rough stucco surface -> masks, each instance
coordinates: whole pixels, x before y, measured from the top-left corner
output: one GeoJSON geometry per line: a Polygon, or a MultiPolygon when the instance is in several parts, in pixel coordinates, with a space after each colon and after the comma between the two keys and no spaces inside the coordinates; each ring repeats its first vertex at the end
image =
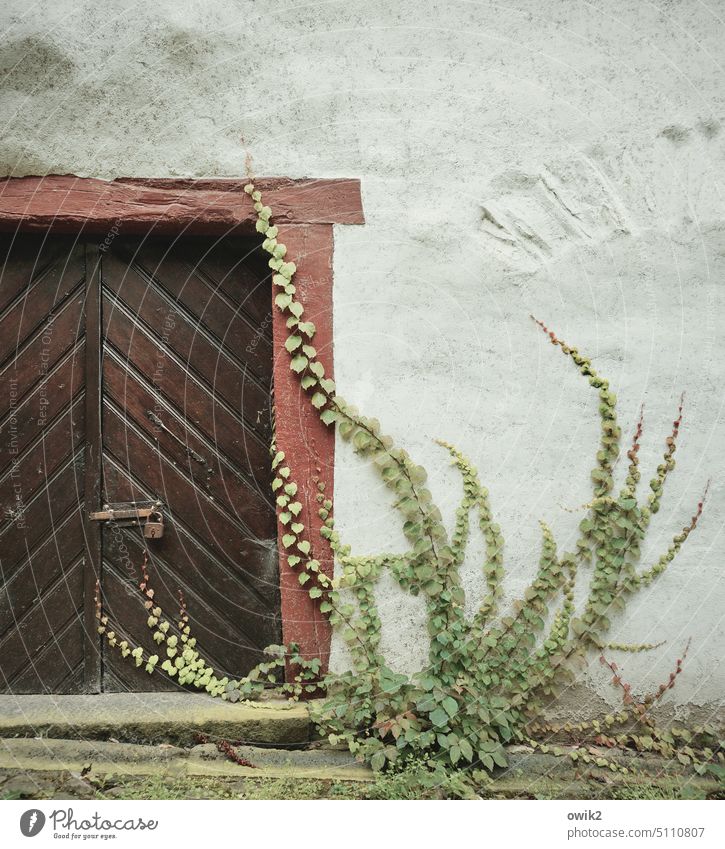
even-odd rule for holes
{"type": "MultiPolygon", "coordinates": [[[[725,4],[628,0],[476,2],[235,2],[115,4],[22,1],[3,3],[1,164],[6,174],[74,173],[89,176],[237,176],[248,150],[259,175],[361,177],[367,226],[337,228],[335,258],[335,362],[341,392],[384,425],[430,472],[432,490],[450,525],[461,485],[432,438],[454,441],[478,464],[506,539],[509,599],[530,579],[538,556],[538,518],[550,522],[562,547],[572,546],[580,515],[564,511],[586,502],[598,433],[596,396],[567,360],[530,323],[532,311],[589,354],[619,396],[622,427],[631,433],[640,405],[645,404],[645,434],[640,455],[646,481],[654,470],[683,388],[688,393],[677,463],[642,559],[649,564],[690,517],[708,477],[713,483],[702,523],[664,577],[632,600],[628,614],[615,622],[612,639],[667,643],[654,653],[621,657],[628,678],[640,692],[665,680],[689,637],[692,647],[669,705],[716,705],[723,697],[725,442],[724,410],[725,220],[722,197],[725,136],[722,74],[725,4]]],[[[399,523],[373,474],[341,444],[337,462],[336,506],[338,525],[357,553],[403,548],[399,523]]],[[[380,593],[387,655],[396,669],[415,669],[425,655],[421,604],[384,581],[380,593]]],[[[596,661],[586,677],[593,702],[619,700],[596,661]]],[[[477,540],[466,563],[465,581],[473,607],[482,590],[477,540]]]]}

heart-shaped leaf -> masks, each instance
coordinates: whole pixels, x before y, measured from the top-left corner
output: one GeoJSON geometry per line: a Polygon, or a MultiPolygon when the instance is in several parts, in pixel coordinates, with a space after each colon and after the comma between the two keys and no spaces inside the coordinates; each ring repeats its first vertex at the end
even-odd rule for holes
{"type": "Polygon", "coordinates": [[[286,340],[284,344],[287,351],[291,353],[299,347],[302,343],[302,337],[297,335],[290,335],[286,340]]]}

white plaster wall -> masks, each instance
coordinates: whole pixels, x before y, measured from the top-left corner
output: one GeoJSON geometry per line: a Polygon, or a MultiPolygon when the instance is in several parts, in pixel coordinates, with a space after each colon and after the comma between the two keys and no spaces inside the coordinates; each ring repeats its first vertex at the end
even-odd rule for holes
{"type": "MultiPolygon", "coordinates": [[[[477,462],[505,536],[509,598],[527,583],[538,556],[538,518],[551,523],[562,547],[572,544],[579,516],[562,510],[586,502],[598,432],[596,394],[527,318],[532,311],[591,356],[620,398],[621,425],[630,432],[641,404],[646,404],[642,467],[654,469],[682,389],[688,393],[677,463],[643,559],[649,564],[690,516],[708,477],[713,483],[702,523],[664,577],[636,598],[611,635],[621,641],[668,641],[657,653],[622,658],[626,674],[640,691],[665,679],[689,637],[691,650],[669,703],[716,706],[725,691],[724,641],[725,369],[724,79],[725,2],[609,0],[478,0],[381,0],[156,3],[7,0],[3,3],[0,72],[3,76],[0,159],[6,174],[73,173],[88,176],[238,176],[248,150],[258,174],[362,178],[367,226],[337,228],[335,259],[336,370],[341,393],[375,417],[430,470],[432,491],[450,522],[459,497],[459,482],[432,439],[440,436],[456,443],[477,462]]],[[[336,507],[339,527],[358,553],[403,548],[398,522],[372,472],[340,445],[337,463],[336,507]]],[[[425,654],[421,604],[385,582],[380,595],[388,657],[395,668],[415,669],[425,654]]],[[[464,576],[473,607],[481,591],[480,568],[473,549],[464,576]]],[[[595,662],[587,682],[604,699],[619,700],[595,662]]]]}

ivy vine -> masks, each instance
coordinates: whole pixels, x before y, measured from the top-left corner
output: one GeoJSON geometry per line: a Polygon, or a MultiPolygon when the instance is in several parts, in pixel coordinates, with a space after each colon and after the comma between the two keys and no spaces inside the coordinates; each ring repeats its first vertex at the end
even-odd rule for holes
{"type": "MultiPolygon", "coordinates": [[[[256,225],[273,272],[274,304],[286,317],[288,362],[321,420],[336,429],[357,455],[370,461],[393,496],[409,548],[404,554],[354,555],[335,529],[332,500],[318,480],[317,504],[323,538],[329,542],[339,568],[333,579],[325,574],[316,556],[293,471],[294,461],[272,443],[273,488],[287,563],[350,648],[351,669],[322,675],[320,658],[303,658],[297,645],[268,647],[269,660],[238,681],[216,676],[198,652],[182,597],[177,622],[166,619],[154,600],[145,560],[141,582],[156,654],[117,638],[97,596],[98,629],[110,645],[150,673],[160,670],[180,681],[230,701],[255,697],[266,686],[277,686],[293,697],[325,693],[311,708],[316,725],[332,744],[342,743],[377,769],[415,757],[444,759],[454,767],[472,763],[489,771],[506,765],[505,745],[515,741],[549,749],[531,735],[562,731],[541,722],[541,707],[574,679],[574,671],[591,650],[646,651],[659,647],[651,644],[627,645],[606,642],[612,614],[623,610],[629,597],[664,573],[698,523],[708,487],[692,517],[653,565],[639,567],[641,546],[675,464],[674,455],[683,412],[681,401],[661,461],[644,497],[637,494],[641,476],[638,455],[644,422],[641,414],[626,456],[629,461],[623,487],[615,494],[614,470],[622,442],[615,394],[587,357],[558,338],[541,320],[533,320],[588,381],[599,396],[600,442],[591,476],[592,492],[574,550],[561,552],[549,527],[541,521],[541,547],[536,575],[508,615],[501,616],[504,540],[500,526],[494,521],[488,493],[471,462],[450,443],[439,442],[461,475],[462,497],[450,535],[426,485],[427,472],[385,433],[376,419],[366,417],[339,395],[314,346],[315,324],[307,319],[294,282],[296,270],[259,190],[250,182],[245,188],[257,214],[256,225]],[[380,652],[381,622],[375,595],[375,585],[387,570],[408,593],[424,597],[430,647],[425,668],[412,676],[394,672],[380,652]],[[482,568],[487,590],[474,616],[467,618],[460,571],[474,518],[487,544],[482,568]],[[587,599],[580,613],[575,609],[574,590],[581,568],[590,570],[587,599]],[[285,668],[295,672],[285,681],[285,668]]],[[[710,730],[694,735],[650,726],[649,707],[628,698],[619,714],[578,727],[608,741],[615,740],[664,752],[673,752],[678,732],[689,745],[680,755],[703,765],[723,758],[710,730]],[[608,735],[605,730],[628,721],[645,722],[649,732],[608,735]]]]}

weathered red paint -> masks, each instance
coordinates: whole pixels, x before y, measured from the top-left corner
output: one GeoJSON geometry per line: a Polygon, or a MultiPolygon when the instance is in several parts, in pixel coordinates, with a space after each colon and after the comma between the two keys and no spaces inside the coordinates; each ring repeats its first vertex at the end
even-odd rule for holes
{"type": "MultiPolygon", "coordinates": [[[[23,231],[52,229],[58,232],[80,232],[104,233],[115,226],[126,235],[153,232],[160,234],[224,234],[236,229],[252,230],[257,217],[243,190],[245,180],[123,179],[108,181],[64,175],[50,175],[45,177],[0,178],[0,230],[13,231],[21,221],[23,231]]],[[[275,215],[275,221],[293,223],[350,224],[363,223],[359,180],[320,180],[260,179],[255,181],[275,215]]]]}
{"type": "MultiPolygon", "coordinates": [[[[114,226],[124,233],[226,234],[235,229],[250,230],[256,218],[248,197],[243,193],[244,180],[122,179],[110,182],[66,175],[0,179],[0,231],[109,232],[114,226]]],[[[364,223],[359,180],[315,180],[257,179],[255,183],[274,212],[273,222],[279,226],[281,237],[298,269],[295,279],[298,295],[305,308],[305,318],[316,323],[314,344],[329,376],[333,375],[332,300],[333,223],[351,224],[364,223]]],[[[308,530],[314,554],[327,574],[332,575],[333,563],[329,546],[319,535],[321,522],[317,514],[317,481],[322,480],[330,496],[334,487],[334,431],[321,423],[289,367],[289,357],[283,345],[287,334],[285,317],[273,307],[274,371],[277,447],[284,452],[298,486],[304,524],[308,530]]],[[[320,656],[327,666],[331,636],[329,624],[287,563],[279,531],[281,605],[284,642],[297,642],[304,656],[320,656]]]]}
{"type": "MultiPolygon", "coordinates": [[[[298,498],[303,506],[302,519],[313,547],[313,556],[320,561],[322,569],[332,577],[333,561],[329,545],[319,534],[320,527],[317,480],[325,483],[325,493],[332,494],[334,485],[334,430],[321,422],[301,387],[298,378],[290,369],[290,358],[283,346],[288,334],[285,315],[275,308],[273,324],[275,360],[274,365],[274,397],[277,447],[286,453],[285,459],[298,486],[298,498]]],[[[329,377],[333,377],[332,295],[333,273],[332,268],[333,234],[331,225],[286,225],[279,228],[279,239],[286,245],[297,266],[295,277],[296,295],[305,308],[304,319],[313,321],[316,327],[314,345],[329,377]]],[[[298,573],[288,566],[286,553],[281,542],[282,525],[279,529],[280,570],[283,634],[283,641],[299,643],[303,656],[320,656],[325,667],[329,658],[330,638],[329,623],[298,579],[298,573]]]]}

